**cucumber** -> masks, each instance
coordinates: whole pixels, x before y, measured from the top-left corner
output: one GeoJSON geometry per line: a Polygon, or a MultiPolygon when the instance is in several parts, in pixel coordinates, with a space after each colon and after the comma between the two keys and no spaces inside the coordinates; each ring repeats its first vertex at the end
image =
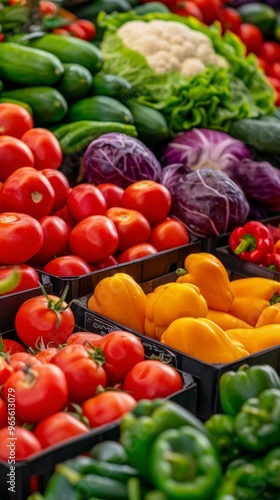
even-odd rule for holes
{"type": "Polygon", "coordinates": [[[245,4],[239,7],[237,10],[241,17],[243,23],[247,23],[252,24],[258,27],[265,35],[269,33],[274,31],[274,27],[277,21],[277,14],[275,10],[268,5],[257,2],[252,2],[254,3],[245,4]]]}
{"type": "Polygon", "coordinates": [[[138,135],[138,138],[144,142],[150,144],[155,144],[163,141],[167,138],[169,134],[168,127],[167,123],[163,115],[158,111],[154,109],[147,106],[141,104],[134,100],[131,99],[126,102],[126,105],[131,112],[138,135]]]}
{"type": "Polygon", "coordinates": [[[45,85],[50,86],[56,83],[63,73],[64,69],[62,63],[55,55],[36,49],[12,43],[1,43],[0,58],[0,77],[9,82],[9,81],[14,82],[20,85],[45,85]]]}
{"type": "Polygon", "coordinates": [[[66,100],[59,91],[53,88],[45,86],[38,86],[36,87],[24,87],[19,89],[7,91],[3,91],[2,97],[7,98],[17,99],[28,104],[31,108],[33,112],[33,117],[35,126],[51,124],[61,121],[67,113],[68,107],[66,100]]]}
{"type": "Polygon", "coordinates": [[[31,107],[26,103],[19,100],[14,99],[10,98],[0,97],[0,103],[9,103],[16,104],[23,107],[32,115],[33,115],[33,111],[31,107]]]}
{"type": "Polygon", "coordinates": [[[79,64],[73,63],[63,63],[64,70],[63,74],[55,86],[58,91],[63,95],[68,102],[75,101],[81,99],[86,96],[89,92],[92,86],[92,76],[89,70],[83,66],[79,64]]]}
{"type": "Polygon", "coordinates": [[[120,76],[108,74],[98,74],[93,77],[92,82],[92,95],[101,95],[110,97],[121,101],[125,100],[130,94],[132,89],[132,85],[124,78],[120,76]]]}
{"type": "Polygon", "coordinates": [[[280,154],[280,143],[279,139],[280,135],[280,120],[272,117],[269,119],[244,119],[235,121],[232,125],[229,131],[230,135],[242,141],[248,146],[253,147],[258,151],[265,153],[276,154],[280,154]]]}
{"type": "Polygon", "coordinates": [[[68,118],[69,122],[74,122],[82,120],[86,120],[108,122],[116,122],[120,123],[133,124],[133,117],[129,109],[117,100],[110,97],[100,95],[98,96],[94,96],[83,99],[75,103],[69,107],[68,118]]]}
{"type": "Polygon", "coordinates": [[[140,15],[148,14],[149,13],[170,13],[170,11],[167,6],[160,2],[150,2],[146,4],[141,5],[141,4],[134,7],[133,6],[133,11],[140,15]]]}
{"type": "Polygon", "coordinates": [[[28,46],[48,52],[56,56],[63,63],[74,63],[82,65],[89,70],[91,74],[95,74],[99,72],[103,65],[103,56],[100,50],[94,45],[84,40],[69,36],[61,37],[60,35],[52,34],[47,34],[43,36],[34,38],[29,38],[26,42],[28,46]]]}

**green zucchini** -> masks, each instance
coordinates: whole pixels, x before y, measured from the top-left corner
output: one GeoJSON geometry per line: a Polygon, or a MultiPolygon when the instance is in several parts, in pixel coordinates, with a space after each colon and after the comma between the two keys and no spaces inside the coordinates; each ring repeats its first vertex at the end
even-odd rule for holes
{"type": "Polygon", "coordinates": [[[163,115],[158,111],[154,109],[139,103],[135,100],[129,99],[126,103],[126,105],[131,112],[133,117],[134,123],[138,134],[138,138],[144,142],[151,144],[155,144],[163,141],[167,138],[169,134],[168,127],[167,123],[163,115]]]}
{"type": "Polygon", "coordinates": [[[100,11],[103,11],[110,15],[113,11],[120,12],[126,12],[132,9],[129,1],[125,0],[95,0],[90,2],[85,2],[84,4],[78,5],[69,9],[75,15],[80,18],[88,19],[95,22],[100,11]]]}
{"type": "Polygon", "coordinates": [[[55,55],[36,49],[12,43],[1,43],[0,58],[0,77],[9,82],[9,81],[14,82],[20,85],[32,85],[36,86],[41,85],[45,85],[50,86],[56,83],[63,73],[64,69],[62,63],[55,55]]]}
{"type": "Polygon", "coordinates": [[[43,86],[37,86],[35,87],[25,87],[13,90],[3,91],[2,97],[7,98],[17,99],[28,104],[32,109],[35,126],[39,126],[56,123],[62,120],[67,113],[68,107],[66,100],[59,91],[51,87],[43,86]]]}
{"type": "Polygon", "coordinates": [[[103,65],[103,56],[100,50],[93,44],[84,40],[69,36],[61,37],[60,35],[52,34],[47,34],[41,37],[29,38],[26,42],[28,46],[48,52],[55,55],[63,63],[74,63],[82,65],[89,70],[91,74],[99,73],[103,65]]]}
{"type": "Polygon", "coordinates": [[[280,143],[279,139],[280,135],[280,120],[274,117],[270,117],[270,119],[265,118],[253,119],[244,119],[235,121],[232,125],[228,133],[235,138],[240,140],[248,146],[255,148],[256,150],[264,153],[279,154],[280,152],[280,143]]]}
{"type": "Polygon", "coordinates": [[[123,101],[130,95],[132,88],[131,84],[124,78],[120,76],[108,74],[98,74],[93,76],[92,83],[92,95],[101,95],[111,97],[118,100],[123,101]]]}
{"type": "Polygon", "coordinates": [[[120,123],[133,124],[133,117],[129,109],[117,100],[110,97],[100,95],[85,98],[75,103],[69,107],[68,120],[71,122],[86,120],[108,122],[116,122],[120,123]]]}
{"type": "Polygon", "coordinates": [[[6,98],[1,96],[0,99],[0,103],[9,103],[16,104],[23,107],[32,115],[33,115],[33,111],[31,107],[26,103],[19,100],[10,98],[6,98]]]}
{"type": "Polygon", "coordinates": [[[243,23],[247,23],[252,24],[258,27],[263,33],[263,34],[267,34],[274,30],[277,20],[277,13],[273,8],[268,5],[258,2],[254,2],[252,3],[244,4],[237,9],[242,19],[243,23]]]}
{"type": "Polygon", "coordinates": [[[64,96],[67,102],[71,102],[76,101],[85,97],[89,92],[92,86],[92,76],[89,70],[83,66],[79,64],[73,63],[63,63],[64,70],[63,74],[55,86],[58,91],[64,96]]]}

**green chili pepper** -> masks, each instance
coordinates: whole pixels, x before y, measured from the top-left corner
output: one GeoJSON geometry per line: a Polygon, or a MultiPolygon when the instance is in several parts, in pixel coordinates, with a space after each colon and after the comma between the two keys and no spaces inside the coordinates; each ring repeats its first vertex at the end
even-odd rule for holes
{"type": "Polygon", "coordinates": [[[230,370],[222,374],[219,380],[219,390],[220,402],[224,413],[234,416],[239,412],[242,405],[247,399],[258,396],[263,391],[270,388],[275,388],[280,389],[280,378],[275,369],[268,365],[253,365],[255,366],[242,365],[236,371],[230,370]]]}
{"type": "Polygon", "coordinates": [[[74,459],[66,461],[65,465],[84,475],[89,474],[95,474],[122,481],[126,482],[132,477],[137,477],[139,474],[137,470],[129,465],[125,464],[117,464],[99,460],[94,459],[90,457],[85,456],[81,456],[74,459]]]}
{"type": "Polygon", "coordinates": [[[151,448],[149,466],[150,464],[151,477],[152,481],[155,486],[166,494],[168,498],[175,500],[184,499],[201,500],[212,499],[214,494],[222,479],[222,466],[214,446],[208,438],[197,429],[189,426],[184,426],[178,429],[169,429],[158,435],[151,448]]]}
{"type": "Polygon", "coordinates": [[[246,401],[237,415],[235,419],[235,425],[238,438],[243,447],[252,451],[262,452],[280,444],[280,390],[276,389],[267,389],[261,393],[258,398],[251,398],[246,401]]]}
{"type": "Polygon", "coordinates": [[[221,458],[223,464],[226,464],[242,454],[244,450],[239,441],[236,433],[234,421],[234,417],[224,414],[213,414],[204,424],[210,435],[211,440],[217,447],[219,451],[221,458]]]}
{"type": "MultiPolygon", "coordinates": [[[[263,462],[263,466],[265,470],[266,478],[268,483],[273,486],[280,489],[280,447],[277,447],[268,452],[264,457],[263,462]]],[[[279,492],[279,498],[280,496],[280,490],[279,492]]]]}

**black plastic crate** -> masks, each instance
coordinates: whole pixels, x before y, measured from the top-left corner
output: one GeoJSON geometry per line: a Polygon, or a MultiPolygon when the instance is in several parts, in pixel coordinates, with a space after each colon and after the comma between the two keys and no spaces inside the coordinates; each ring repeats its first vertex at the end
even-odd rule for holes
{"type": "Polygon", "coordinates": [[[275,280],[280,282],[280,272],[274,271],[267,268],[266,267],[241,260],[240,258],[232,253],[229,246],[223,246],[216,249],[215,254],[222,262],[227,269],[232,270],[243,276],[254,276],[263,277],[275,280]]]}

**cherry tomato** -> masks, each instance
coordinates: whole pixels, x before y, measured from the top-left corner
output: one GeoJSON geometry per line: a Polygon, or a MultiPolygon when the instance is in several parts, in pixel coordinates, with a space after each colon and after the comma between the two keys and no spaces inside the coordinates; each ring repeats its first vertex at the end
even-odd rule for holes
{"type": "Polygon", "coordinates": [[[8,422],[8,417],[7,408],[6,404],[2,398],[0,396],[0,429],[1,429],[6,426],[7,426],[8,422]]]}
{"type": "Polygon", "coordinates": [[[263,35],[260,29],[256,26],[252,24],[246,23],[242,23],[239,29],[239,36],[245,45],[248,53],[253,53],[259,56],[263,43],[263,35]]]}
{"type": "Polygon", "coordinates": [[[67,198],[70,188],[69,182],[66,176],[60,171],[49,168],[41,170],[41,173],[48,179],[54,190],[55,194],[55,198],[54,203],[51,210],[51,214],[61,209],[65,206],[67,198]]]}
{"type": "Polygon", "coordinates": [[[6,360],[1,356],[0,357],[0,386],[2,386],[6,381],[9,377],[13,371],[13,370],[10,364],[8,364],[6,360]]]}
{"type": "Polygon", "coordinates": [[[118,264],[123,263],[131,261],[142,258],[148,256],[153,255],[158,253],[158,250],[153,246],[149,243],[143,243],[134,246],[127,249],[118,256],[118,264]]]}
{"type": "Polygon", "coordinates": [[[115,184],[111,183],[103,183],[95,186],[100,190],[104,197],[106,202],[106,206],[108,210],[110,208],[113,207],[121,207],[122,205],[122,197],[124,192],[123,188],[115,184]]]}
{"type": "Polygon", "coordinates": [[[95,262],[106,258],[114,253],[118,246],[118,234],[115,225],[108,217],[101,215],[95,215],[86,218],[77,224],[72,230],[70,236],[70,246],[73,253],[78,256],[89,262],[95,262]]]}
{"type": "Polygon", "coordinates": [[[46,177],[34,168],[26,167],[22,167],[13,172],[3,184],[1,191],[0,190],[1,203],[3,211],[15,211],[27,214],[38,219],[50,213],[55,199],[55,193],[50,183],[46,177]]]}
{"type": "Polygon", "coordinates": [[[114,223],[117,231],[119,240],[118,245],[118,251],[123,251],[130,247],[138,244],[147,242],[151,234],[151,228],[150,224],[144,215],[138,211],[126,208],[112,207],[106,211],[105,215],[114,223]]]}
{"type": "Polygon", "coordinates": [[[26,368],[26,366],[31,367],[35,366],[36,365],[41,364],[39,359],[38,359],[31,354],[25,350],[23,351],[25,352],[15,352],[11,354],[10,353],[9,362],[14,371],[21,370],[26,368]]]}
{"type": "Polygon", "coordinates": [[[57,276],[67,276],[71,277],[84,275],[92,272],[91,268],[85,260],[80,257],[73,255],[65,255],[60,257],[57,257],[51,260],[44,266],[43,271],[50,274],[57,276]]]}
{"type": "Polygon", "coordinates": [[[13,212],[0,213],[0,263],[4,265],[10,265],[21,264],[29,260],[41,247],[43,243],[43,231],[39,222],[31,216],[25,214],[13,212]]]}
{"type": "Polygon", "coordinates": [[[57,14],[58,10],[58,9],[57,5],[53,2],[49,0],[40,0],[39,5],[40,12],[41,16],[47,16],[45,15],[54,16],[57,14]]]}
{"type": "Polygon", "coordinates": [[[123,383],[123,389],[130,392],[130,393],[136,400],[145,399],[165,398],[176,392],[182,390],[183,386],[183,381],[178,371],[172,366],[157,360],[145,360],[133,366],[126,376],[123,383]]]}
{"type": "Polygon", "coordinates": [[[15,317],[15,328],[18,335],[22,342],[29,347],[35,348],[39,338],[47,345],[50,341],[52,346],[57,346],[65,343],[68,337],[74,332],[75,320],[73,312],[65,301],[61,301],[61,298],[54,295],[49,295],[46,297],[43,295],[30,298],[21,305],[18,310],[15,317]]]}
{"type": "Polygon", "coordinates": [[[82,406],[83,415],[88,419],[91,428],[95,428],[114,421],[120,418],[124,414],[132,410],[136,404],[136,400],[128,393],[120,391],[113,391],[107,390],[87,400],[82,406]]]}
{"type": "Polygon", "coordinates": [[[222,8],[222,3],[218,0],[193,0],[195,3],[200,9],[202,13],[204,22],[208,25],[211,25],[214,21],[219,19],[222,8]]]}
{"type": "Polygon", "coordinates": [[[97,333],[85,332],[78,332],[74,333],[68,338],[66,343],[69,345],[74,344],[88,345],[92,345],[95,347],[99,346],[102,337],[101,335],[97,333]]]}
{"type": "Polygon", "coordinates": [[[94,24],[89,20],[85,19],[77,19],[74,24],[79,27],[83,30],[85,34],[85,38],[83,38],[87,41],[89,41],[93,40],[96,34],[96,28],[94,24]]]}
{"type": "Polygon", "coordinates": [[[137,363],[144,360],[144,348],[140,339],[131,333],[124,331],[113,331],[102,337],[99,345],[103,352],[106,360],[104,367],[107,375],[107,381],[109,385],[114,385],[123,381],[128,371],[137,363]]]}
{"type": "Polygon", "coordinates": [[[223,33],[228,30],[236,34],[239,34],[240,28],[242,21],[242,19],[240,15],[236,9],[232,8],[224,8],[226,9],[222,9],[219,19],[221,23],[223,33]]]}
{"type": "MultiPolygon", "coordinates": [[[[12,291],[4,293],[7,294],[14,293],[25,290],[33,289],[38,287],[39,285],[40,278],[37,272],[34,268],[26,264],[22,264],[17,266],[20,273],[20,282],[12,291]]],[[[0,266],[0,279],[5,278],[6,276],[11,270],[14,266],[0,266]]]]}
{"type": "Polygon", "coordinates": [[[11,430],[7,427],[3,427],[0,431],[0,459],[8,463],[8,460],[14,459],[16,461],[20,461],[25,459],[36,453],[40,452],[42,448],[39,441],[35,435],[31,431],[24,427],[16,425],[13,431],[12,431],[15,435],[11,436],[11,430]],[[14,436],[14,440],[10,439],[14,436]],[[9,443],[9,446],[6,445],[9,443]]]}
{"type": "Polygon", "coordinates": [[[13,389],[16,396],[16,403],[15,408],[16,416],[25,421],[31,423],[37,422],[43,418],[64,408],[67,402],[68,390],[65,376],[61,369],[55,365],[49,363],[45,364],[40,363],[30,368],[25,368],[25,370],[18,370],[10,375],[3,388],[3,394],[7,401],[11,389],[13,389]]]}
{"type": "Polygon", "coordinates": [[[152,245],[159,251],[162,251],[188,244],[189,242],[189,234],[187,229],[182,222],[175,219],[170,218],[156,225],[152,230],[151,236],[149,242],[152,245]]]}
{"type": "Polygon", "coordinates": [[[280,61],[280,44],[274,41],[264,41],[261,47],[260,53],[260,57],[264,59],[268,64],[279,63],[280,61]]]}
{"type": "Polygon", "coordinates": [[[97,270],[103,269],[114,266],[118,265],[118,263],[117,259],[113,255],[109,255],[107,258],[100,260],[99,261],[95,263],[96,267],[97,270]]]}
{"type": "Polygon", "coordinates": [[[203,17],[203,13],[199,7],[194,1],[190,0],[179,0],[176,5],[172,8],[172,12],[176,14],[184,17],[185,16],[192,16],[201,21],[202,22],[204,21],[203,17]]]}
{"type": "Polygon", "coordinates": [[[106,211],[106,202],[104,197],[100,191],[93,185],[88,183],[84,183],[76,186],[72,188],[67,197],[67,207],[70,214],[76,222],[80,222],[86,218],[95,215],[104,215],[106,211]]]}
{"type": "Polygon", "coordinates": [[[23,134],[32,128],[34,124],[33,119],[31,115],[26,109],[19,105],[12,103],[0,103],[0,136],[5,135],[15,137],[20,139],[23,134]]]}
{"type": "Polygon", "coordinates": [[[89,430],[87,426],[80,420],[73,415],[69,413],[65,412],[57,412],[41,420],[36,426],[33,432],[35,437],[37,438],[41,445],[43,449],[47,448],[51,446],[55,445],[77,436],[86,434],[89,430]]]}
{"type": "Polygon", "coordinates": [[[54,215],[47,215],[38,220],[43,230],[44,239],[43,244],[37,253],[32,257],[31,262],[32,266],[40,265],[44,265],[56,257],[58,258],[63,255],[70,254],[69,239],[72,228],[62,219],[54,215]]]}
{"type": "Polygon", "coordinates": [[[171,208],[172,198],[170,193],[166,187],[159,183],[149,180],[143,180],[130,184],[125,190],[122,199],[122,207],[129,208],[141,212],[151,224],[153,224],[161,220],[167,216],[171,208]]]}
{"type": "Polygon", "coordinates": [[[78,25],[74,22],[71,23],[71,24],[64,26],[64,29],[69,32],[72,36],[83,40],[86,40],[87,36],[86,32],[82,27],[78,25]]]}
{"type": "Polygon", "coordinates": [[[11,356],[11,354],[20,353],[26,353],[26,350],[22,344],[12,339],[3,339],[1,336],[1,343],[0,341],[1,347],[0,352],[9,353],[11,356]]]}
{"type": "Polygon", "coordinates": [[[50,131],[46,129],[42,128],[33,128],[29,130],[22,135],[21,140],[29,147],[33,154],[34,160],[34,167],[38,170],[46,169],[47,168],[58,169],[62,163],[63,155],[61,147],[59,142],[55,135],[50,131]]]}
{"type": "Polygon", "coordinates": [[[19,139],[11,136],[4,135],[0,137],[0,181],[4,182],[9,176],[19,168],[28,166],[33,168],[34,164],[34,158],[32,152],[28,146],[19,139]]]}

